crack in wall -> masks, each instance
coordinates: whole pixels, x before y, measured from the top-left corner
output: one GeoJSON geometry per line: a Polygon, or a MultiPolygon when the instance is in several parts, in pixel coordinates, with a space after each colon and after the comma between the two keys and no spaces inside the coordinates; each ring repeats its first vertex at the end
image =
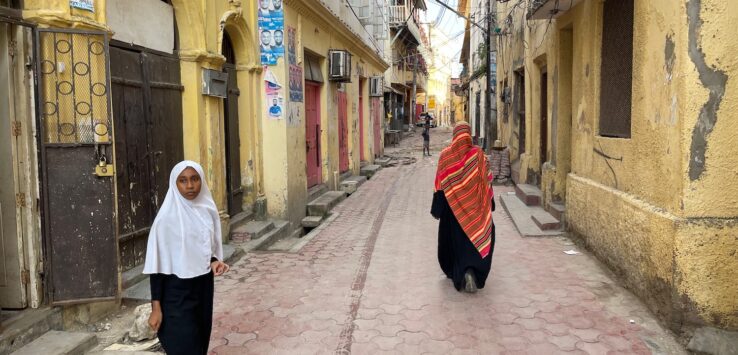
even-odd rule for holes
{"type": "Polygon", "coordinates": [[[690,58],[695,65],[702,85],[709,90],[709,97],[706,103],[701,108],[697,122],[693,130],[690,152],[689,171],[689,176],[692,181],[698,180],[705,171],[705,165],[707,145],[707,139],[713,130],[717,120],[717,113],[725,93],[725,89],[728,78],[724,71],[709,67],[705,58],[705,54],[698,43],[702,22],[700,18],[701,0],[690,0],[687,4],[687,13],[689,25],[688,50],[690,58]]]}

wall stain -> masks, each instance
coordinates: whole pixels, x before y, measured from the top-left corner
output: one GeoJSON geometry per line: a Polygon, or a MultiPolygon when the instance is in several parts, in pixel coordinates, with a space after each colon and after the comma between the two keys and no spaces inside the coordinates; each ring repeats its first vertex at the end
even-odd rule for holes
{"type": "Polygon", "coordinates": [[[693,131],[690,151],[689,176],[692,181],[699,179],[705,170],[707,139],[713,130],[717,120],[717,113],[723,98],[728,77],[724,71],[712,68],[707,64],[703,50],[698,44],[701,26],[703,22],[700,18],[701,0],[688,0],[687,11],[689,26],[688,54],[695,65],[702,85],[709,90],[709,97],[706,103],[701,108],[697,122],[693,131]]]}
{"type": "Polygon", "coordinates": [[[675,50],[675,44],[673,40],[673,36],[674,36],[673,32],[666,36],[665,45],[665,67],[667,74],[667,80],[671,81],[673,71],[675,64],[676,59],[675,50]]]}

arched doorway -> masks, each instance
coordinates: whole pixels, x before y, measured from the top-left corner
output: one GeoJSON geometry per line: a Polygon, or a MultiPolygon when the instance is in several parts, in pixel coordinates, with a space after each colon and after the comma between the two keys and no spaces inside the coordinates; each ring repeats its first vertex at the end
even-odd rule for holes
{"type": "Polygon", "coordinates": [[[237,74],[235,52],[232,40],[227,31],[223,31],[222,54],[227,58],[222,70],[228,75],[227,84],[227,96],[224,101],[225,138],[226,174],[227,194],[228,212],[231,217],[242,212],[243,196],[244,193],[241,181],[240,154],[240,141],[239,126],[238,103],[240,92],[237,81],[237,74]]]}

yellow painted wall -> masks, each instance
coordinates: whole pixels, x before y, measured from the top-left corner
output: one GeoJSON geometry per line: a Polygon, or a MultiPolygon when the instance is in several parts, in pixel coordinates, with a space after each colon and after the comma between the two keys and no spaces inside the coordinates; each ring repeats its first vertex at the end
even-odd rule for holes
{"type": "MultiPolygon", "coordinates": [[[[338,188],[337,173],[339,169],[338,114],[337,94],[340,89],[347,94],[347,112],[349,169],[353,175],[358,175],[360,167],[360,149],[364,149],[366,160],[372,163],[374,154],[373,125],[370,113],[369,77],[383,74],[387,67],[378,55],[369,58],[359,43],[349,40],[351,36],[330,18],[326,18],[320,4],[315,1],[285,1],[285,25],[296,29],[296,40],[298,65],[302,65],[305,50],[319,56],[324,80],[321,91],[321,149],[323,181],[329,189],[338,188]],[[327,80],[329,71],[327,57],[329,49],[342,49],[352,52],[352,74],[350,83],[338,84],[327,80]],[[360,148],[359,129],[359,110],[364,110],[364,147],[360,148]],[[363,107],[359,107],[359,90],[360,78],[366,79],[363,83],[364,100],[363,107]]],[[[305,206],[307,202],[307,189],[305,143],[306,130],[304,102],[290,102],[288,90],[288,68],[286,56],[279,59],[277,65],[268,67],[283,85],[286,113],[285,119],[275,120],[268,118],[265,111],[261,113],[264,159],[264,184],[269,214],[289,220],[296,226],[305,215],[305,206]]],[[[260,89],[260,98],[265,99],[264,91],[260,89]]]]}
{"type": "MultiPolygon", "coordinates": [[[[675,329],[688,325],[710,324],[731,329],[738,329],[738,291],[733,280],[738,263],[738,241],[728,236],[737,234],[738,202],[738,149],[735,144],[737,95],[732,79],[738,72],[738,61],[733,54],[738,47],[738,38],[730,35],[730,24],[738,20],[738,10],[720,1],[701,1],[675,2],[667,0],[635,0],[631,138],[599,137],[599,110],[601,50],[602,1],[585,0],[549,24],[546,20],[528,22],[530,28],[524,26],[520,12],[498,43],[502,48],[498,64],[498,90],[505,78],[515,94],[513,70],[524,68],[526,76],[526,153],[521,156],[521,181],[535,182],[540,175],[546,205],[556,199],[566,200],[568,228],[613,269],[624,277],[626,283],[675,329]],[[548,115],[548,160],[540,156],[540,118],[543,111],[548,115]],[[548,106],[540,106],[540,74],[544,65],[548,73],[548,106]],[[719,101],[719,109],[702,113],[711,96],[719,101]],[[704,162],[704,169],[691,169],[695,158],[704,162]],[[699,154],[701,140],[707,143],[704,159],[699,154]]],[[[503,109],[498,107],[501,141],[515,148],[517,140],[512,108],[506,122],[503,109]]],[[[501,5],[497,11],[507,15],[512,5],[501,5]]],[[[518,158],[517,149],[512,149],[513,159],[518,158]]]]}

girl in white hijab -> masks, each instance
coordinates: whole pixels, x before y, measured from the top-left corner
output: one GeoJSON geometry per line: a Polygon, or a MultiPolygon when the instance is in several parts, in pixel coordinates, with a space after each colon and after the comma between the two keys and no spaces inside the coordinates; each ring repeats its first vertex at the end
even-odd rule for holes
{"type": "Polygon", "coordinates": [[[202,179],[204,175],[202,167],[194,161],[183,161],[176,165],[171,172],[169,190],[152,226],[149,235],[144,273],[150,275],[152,303],[152,312],[148,324],[155,330],[166,353],[170,355],[207,354],[212,325],[213,299],[214,290],[213,275],[219,276],[228,271],[229,266],[223,262],[222,241],[219,215],[207,183],[202,179]]]}

